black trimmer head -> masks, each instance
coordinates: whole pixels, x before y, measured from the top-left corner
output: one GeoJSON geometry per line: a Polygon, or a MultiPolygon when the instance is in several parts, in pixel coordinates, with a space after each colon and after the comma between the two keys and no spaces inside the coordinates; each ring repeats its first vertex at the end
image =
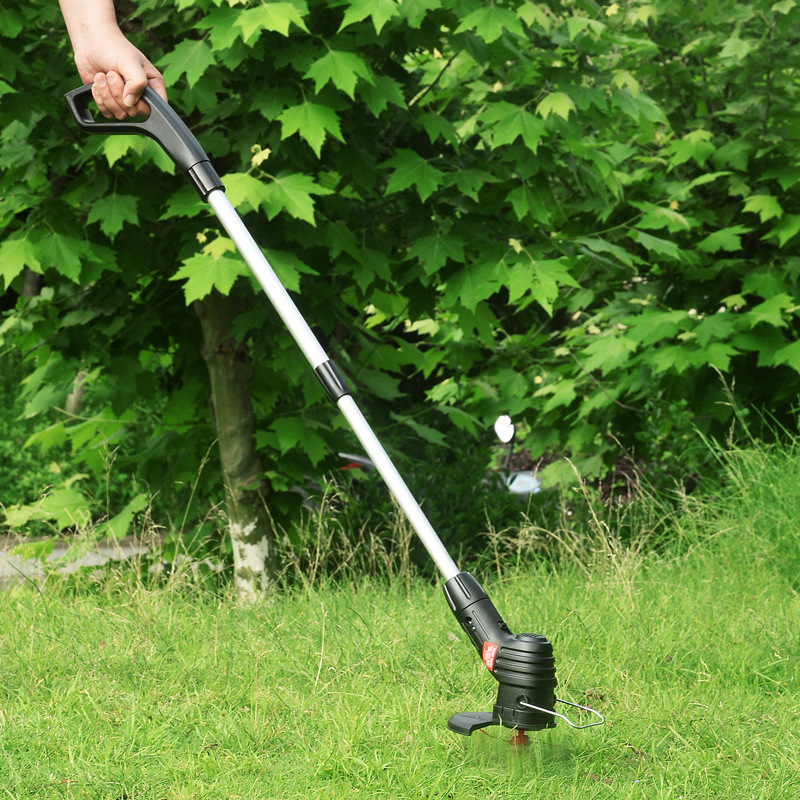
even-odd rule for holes
{"type": "Polygon", "coordinates": [[[530,633],[513,634],[499,614],[483,588],[470,573],[462,572],[446,582],[443,588],[446,598],[457,619],[478,651],[485,665],[499,683],[497,698],[492,712],[464,712],[453,715],[448,722],[448,729],[463,735],[470,735],[477,730],[494,725],[515,729],[519,734],[511,742],[517,744],[527,743],[527,738],[518,732],[533,731],[556,727],[556,718],[561,718],[573,727],[582,728],[602,724],[604,718],[593,709],[561,700],[554,695],[557,682],[552,644],[542,635],[530,633]],[[565,716],[554,711],[557,701],[588,711],[599,717],[599,721],[577,726],[565,716]]]}

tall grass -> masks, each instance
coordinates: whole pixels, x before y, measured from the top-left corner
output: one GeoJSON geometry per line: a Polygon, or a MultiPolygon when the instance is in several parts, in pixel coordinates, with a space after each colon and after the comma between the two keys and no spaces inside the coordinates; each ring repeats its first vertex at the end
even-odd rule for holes
{"type": "Polygon", "coordinates": [[[800,492],[797,487],[800,476],[800,439],[792,438],[781,444],[732,447],[716,452],[723,468],[723,479],[714,493],[695,504],[685,527],[691,530],[689,536],[704,545],[709,537],[713,540],[710,551],[717,558],[746,570],[754,568],[757,562],[769,565],[788,581],[794,592],[800,588],[800,492]]]}
{"type": "Polygon", "coordinates": [[[295,587],[320,587],[332,582],[351,581],[367,576],[390,581],[396,580],[407,581],[415,571],[413,554],[418,547],[413,530],[397,505],[391,503],[380,517],[380,525],[374,525],[375,517],[359,520],[351,527],[351,518],[342,512],[345,508],[346,499],[339,498],[334,487],[329,487],[320,499],[318,509],[306,513],[290,532],[280,531],[278,537],[278,562],[283,565],[277,577],[277,585],[285,590],[295,587]]]}
{"type": "Polygon", "coordinates": [[[304,554],[286,568],[284,591],[252,608],[204,589],[189,568],[175,571],[158,587],[123,573],[107,572],[100,582],[23,586],[0,595],[0,798],[89,798],[103,800],[322,798],[550,798],[554,800],[796,797],[800,794],[799,601],[796,585],[800,562],[792,520],[797,518],[797,447],[751,448],[724,452],[725,481],[706,499],[685,498],[668,512],[653,498],[608,512],[591,504],[580,526],[569,513],[550,531],[531,519],[527,528],[496,533],[479,576],[513,630],[543,633],[555,643],[561,697],[597,707],[609,720],[604,727],[575,732],[564,725],[533,735],[530,748],[510,748],[507,732],[496,728],[465,739],[445,730],[446,719],[455,711],[491,709],[495,684],[458,628],[439,592],[413,572],[408,532],[399,521],[394,542],[375,541],[365,529],[358,540],[337,541],[322,519],[307,528],[304,554]],[[329,563],[344,551],[351,565],[330,577],[329,563]],[[364,577],[371,558],[384,565],[378,577],[364,577]]]}

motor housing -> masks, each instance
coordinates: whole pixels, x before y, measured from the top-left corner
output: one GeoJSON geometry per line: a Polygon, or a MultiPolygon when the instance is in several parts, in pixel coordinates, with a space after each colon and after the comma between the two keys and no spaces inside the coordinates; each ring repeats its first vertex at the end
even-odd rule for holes
{"type": "Polygon", "coordinates": [[[485,665],[498,682],[498,693],[492,712],[467,712],[454,715],[447,724],[451,730],[467,735],[483,727],[497,724],[524,731],[540,730],[555,727],[555,690],[557,682],[552,644],[542,635],[529,633],[513,634],[504,621],[480,584],[470,573],[462,572],[444,583],[444,594],[456,618],[478,651],[485,665]]]}

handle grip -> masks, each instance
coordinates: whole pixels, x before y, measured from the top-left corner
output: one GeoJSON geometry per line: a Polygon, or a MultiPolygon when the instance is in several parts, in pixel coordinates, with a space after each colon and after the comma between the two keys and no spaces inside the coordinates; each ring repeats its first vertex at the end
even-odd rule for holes
{"type": "Polygon", "coordinates": [[[88,84],[66,93],[65,99],[76,122],[81,129],[89,133],[114,134],[141,134],[149,136],[159,143],[173,161],[190,179],[204,201],[212,190],[225,188],[200,144],[175,111],[150,87],[145,88],[142,98],[150,105],[151,113],[147,119],[140,121],[96,121],[88,105],[92,97],[92,85],[88,84]]]}

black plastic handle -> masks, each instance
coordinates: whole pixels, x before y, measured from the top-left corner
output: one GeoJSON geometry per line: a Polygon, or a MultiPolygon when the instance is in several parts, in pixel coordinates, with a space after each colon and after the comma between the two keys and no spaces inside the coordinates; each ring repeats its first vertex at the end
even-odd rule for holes
{"type": "Polygon", "coordinates": [[[140,121],[97,121],[88,105],[92,97],[92,85],[88,84],[66,93],[65,99],[76,122],[81,129],[89,133],[112,134],[144,134],[156,140],[179,168],[186,173],[204,201],[212,190],[225,188],[198,141],[173,109],[151,88],[147,87],[141,97],[150,105],[151,112],[148,118],[140,121]]]}

